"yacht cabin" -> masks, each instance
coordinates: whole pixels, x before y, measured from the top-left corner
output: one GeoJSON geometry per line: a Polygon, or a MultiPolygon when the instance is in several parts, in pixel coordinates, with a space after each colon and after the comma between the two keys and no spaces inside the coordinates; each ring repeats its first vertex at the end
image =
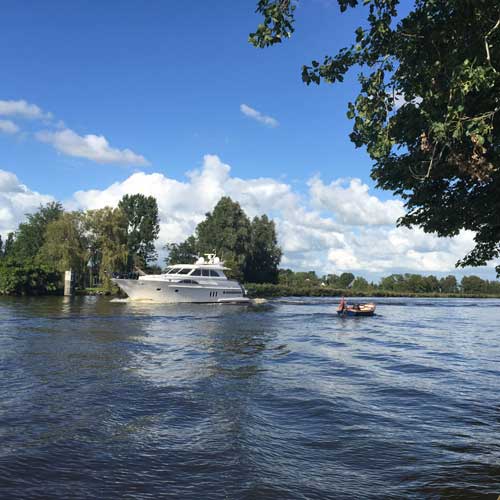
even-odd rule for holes
{"type": "Polygon", "coordinates": [[[152,280],[171,281],[187,283],[190,278],[200,279],[198,278],[207,278],[223,280],[229,280],[225,274],[224,271],[229,269],[223,266],[223,264],[215,254],[207,254],[206,258],[200,257],[195,264],[180,264],[167,267],[164,273],[157,275],[140,276],[138,280],[152,280]]]}

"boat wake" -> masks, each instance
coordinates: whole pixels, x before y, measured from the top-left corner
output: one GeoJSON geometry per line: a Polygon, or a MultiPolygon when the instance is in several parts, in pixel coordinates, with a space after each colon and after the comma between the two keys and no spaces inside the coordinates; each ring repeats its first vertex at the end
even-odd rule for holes
{"type": "MultiPolygon", "coordinates": [[[[176,303],[172,302],[156,301],[152,299],[141,299],[119,298],[114,298],[110,300],[110,303],[116,303],[139,304],[153,304],[174,305],[181,304],[178,302],[176,303]]],[[[206,304],[215,305],[235,305],[258,306],[268,304],[268,300],[263,298],[256,298],[246,301],[225,301],[205,303],[199,304],[208,305],[206,304]]]]}

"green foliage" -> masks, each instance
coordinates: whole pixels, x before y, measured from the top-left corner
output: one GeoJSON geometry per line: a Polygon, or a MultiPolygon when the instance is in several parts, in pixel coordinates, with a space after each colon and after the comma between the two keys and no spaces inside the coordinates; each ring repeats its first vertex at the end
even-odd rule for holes
{"type": "Polygon", "coordinates": [[[352,290],[361,290],[368,291],[372,288],[366,279],[362,277],[356,277],[352,283],[352,290]]]}
{"type": "Polygon", "coordinates": [[[38,257],[38,261],[63,274],[66,270],[72,269],[80,279],[85,275],[86,265],[89,257],[88,244],[86,233],[85,215],[80,212],[70,212],[62,214],[58,219],[48,223],[45,234],[45,242],[41,248],[38,257]]]}
{"type": "Polygon", "coordinates": [[[161,274],[163,271],[162,266],[161,266],[157,264],[152,264],[147,267],[148,273],[149,274],[161,274]]]}
{"type": "Polygon", "coordinates": [[[279,269],[279,283],[286,294],[293,292],[294,296],[296,290],[304,290],[310,288],[322,288],[323,292],[313,292],[322,295],[343,293],[347,295],[359,293],[363,295],[372,294],[408,295],[428,295],[438,294],[500,295],[500,281],[492,281],[484,280],[476,276],[463,277],[460,287],[455,277],[451,275],[438,279],[432,275],[425,276],[417,274],[394,274],[381,278],[379,284],[369,283],[364,277],[356,277],[351,273],[343,273],[339,276],[330,274],[319,280],[314,272],[294,272],[289,269],[279,269]]]}
{"type": "Polygon", "coordinates": [[[60,275],[56,272],[46,266],[37,264],[32,261],[19,261],[11,257],[5,257],[0,260],[0,294],[14,294],[18,295],[37,294],[43,294],[55,292],[60,286],[60,275]]]}
{"type": "Polygon", "coordinates": [[[480,297],[500,297],[500,281],[494,281],[484,280],[476,276],[467,276],[463,278],[459,287],[455,277],[450,275],[438,280],[434,275],[425,276],[414,274],[395,274],[382,278],[379,284],[370,283],[362,277],[356,277],[351,287],[347,288],[338,286],[340,276],[331,275],[321,280],[312,281],[313,273],[295,273],[287,268],[279,271],[279,281],[278,285],[249,283],[244,285],[251,297],[306,296],[351,296],[396,297],[400,296],[419,297],[443,297],[447,296],[480,297]]]}
{"type": "Polygon", "coordinates": [[[110,273],[125,271],[127,267],[128,257],[127,219],[121,209],[106,207],[102,209],[86,211],[85,219],[90,257],[91,261],[98,271],[101,282],[106,290],[111,289],[110,273]]]}
{"type": "Polygon", "coordinates": [[[198,256],[208,253],[216,253],[230,270],[227,275],[232,278],[240,280],[258,282],[276,282],[278,278],[278,267],[282,253],[277,243],[275,223],[265,215],[261,217],[255,217],[251,222],[239,204],[228,197],[222,197],[212,211],[206,214],[206,218],[196,226],[195,234],[183,242],[167,244],[165,248],[168,252],[168,256],[164,261],[169,265],[195,262],[198,256]]]}
{"type": "Polygon", "coordinates": [[[423,276],[415,274],[394,274],[387,277],[382,278],[380,285],[381,289],[399,292],[423,293],[442,292],[440,283],[436,277],[432,275],[428,276],[423,276]]]}
{"type": "Polygon", "coordinates": [[[58,202],[51,202],[43,206],[40,206],[39,210],[33,214],[26,214],[27,221],[20,224],[15,236],[11,239],[9,234],[5,250],[8,255],[12,255],[21,260],[30,259],[35,258],[45,241],[45,234],[47,226],[53,221],[57,220],[63,213],[62,205],[58,202]]]}
{"type": "MultiPolygon", "coordinates": [[[[354,103],[349,103],[347,116],[354,121],[351,139],[357,147],[365,146],[374,163],[372,175],[378,187],[392,191],[405,201],[407,212],[398,223],[408,226],[417,225],[440,236],[453,236],[463,229],[474,231],[476,247],[457,264],[462,266],[481,265],[500,256],[500,88],[500,3],[496,0],[416,0],[406,17],[398,16],[399,0],[363,0],[367,8],[367,24],[356,29],[354,42],[333,56],[327,56],[302,68],[302,78],[305,83],[340,82],[351,68],[362,68],[359,77],[360,91],[354,103]]],[[[257,10],[265,20],[249,38],[259,48],[277,43],[293,32],[294,12],[290,2],[279,0],[259,0],[257,10]]],[[[362,5],[359,0],[338,0],[341,11],[362,5]]]]}
{"type": "Polygon", "coordinates": [[[12,255],[14,244],[15,239],[15,235],[13,232],[9,232],[4,247],[4,253],[3,251],[4,256],[8,256],[12,255]]]}
{"type": "Polygon", "coordinates": [[[157,219],[156,203],[147,198],[125,197],[124,205],[130,209],[128,218],[120,208],[106,208],[84,212],[64,212],[60,203],[51,203],[41,207],[36,213],[27,215],[27,220],[20,224],[17,232],[9,234],[0,254],[0,293],[29,294],[45,293],[62,287],[62,273],[70,269],[75,271],[79,285],[84,285],[88,275],[92,284],[94,276],[98,276],[105,290],[111,290],[110,273],[116,271],[123,272],[127,268],[130,241],[134,244],[133,248],[142,259],[151,258],[150,246],[151,238],[156,238],[158,229],[153,222],[157,219]]]}
{"type": "Polygon", "coordinates": [[[458,291],[458,283],[456,279],[453,275],[449,275],[439,280],[439,288],[442,293],[457,293],[458,291]]]}
{"type": "Polygon", "coordinates": [[[278,283],[288,286],[295,287],[306,287],[317,286],[320,284],[320,280],[314,271],[304,272],[294,272],[289,269],[280,269],[278,275],[278,283]]]}
{"type": "Polygon", "coordinates": [[[460,287],[462,292],[468,294],[496,294],[500,293],[500,283],[484,280],[476,276],[464,276],[461,281],[461,285],[460,287]]]}
{"type": "Polygon", "coordinates": [[[190,264],[195,262],[198,257],[197,242],[195,236],[189,236],[184,242],[178,243],[168,243],[165,248],[168,252],[168,256],[165,260],[166,265],[185,264],[190,264]]]}
{"type": "Polygon", "coordinates": [[[289,38],[294,30],[293,25],[294,21],[293,17],[293,13],[296,7],[291,0],[281,0],[277,1],[263,0],[259,0],[256,11],[263,16],[264,22],[258,26],[256,32],[249,35],[249,40],[254,46],[262,48],[277,43],[281,43],[283,38],[289,38]]]}
{"type": "Polygon", "coordinates": [[[156,199],[151,196],[147,197],[141,194],[124,195],[117,207],[123,212],[127,222],[128,269],[130,271],[136,265],[141,267],[146,265],[157,258],[157,255],[154,243],[158,237],[160,228],[159,225],[158,208],[156,199]]]}
{"type": "Polygon", "coordinates": [[[291,284],[293,279],[294,273],[291,269],[279,269],[278,272],[278,283],[282,285],[286,285],[291,284]]]}
{"type": "Polygon", "coordinates": [[[278,245],[275,224],[265,214],[261,217],[255,217],[252,221],[250,230],[251,232],[249,253],[245,263],[245,269],[244,278],[246,282],[261,283],[276,283],[278,280],[278,266],[281,260],[282,253],[281,249],[278,245]]]}
{"type": "Polygon", "coordinates": [[[249,220],[239,203],[235,202],[228,197],[222,197],[214,208],[212,212],[206,214],[206,219],[198,224],[196,231],[197,247],[200,254],[210,253],[214,252],[224,260],[231,269],[234,278],[243,278],[247,256],[250,250],[251,238],[251,225],[249,220]]]}
{"type": "Polygon", "coordinates": [[[326,276],[324,282],[328,285],[337,288],[346,289],[350,284],[354,285],[355,278],[354,274],[345,272],[338,276],[334,274],[326,276]]]}

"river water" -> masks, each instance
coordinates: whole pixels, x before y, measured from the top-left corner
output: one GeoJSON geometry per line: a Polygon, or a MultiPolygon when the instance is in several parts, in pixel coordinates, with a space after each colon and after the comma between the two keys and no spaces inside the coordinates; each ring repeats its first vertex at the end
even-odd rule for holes
{"type": "Polygon", "coordinates": [[[335,298],[276,299],[257,307],[232,306],[135,304],[98,297],[0,299],[0,499],[46,499],[121,498],[243,499],[496,498],[500,493],[500,300],[378,299],[377,316],[370,318],[337,318],[335,298]]]}

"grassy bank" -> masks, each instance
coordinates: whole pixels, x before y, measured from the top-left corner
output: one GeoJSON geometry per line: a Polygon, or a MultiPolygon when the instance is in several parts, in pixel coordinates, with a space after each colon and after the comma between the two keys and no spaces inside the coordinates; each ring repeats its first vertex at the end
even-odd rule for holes
{"type": "Polygon", "coordinates": [[[258,297],[263,298],[299,296],[304,297],[339,297],[343,296],[348,297],[417,297],[440,298],[500,298],[500,295],[481,294],[443,293],[434,292],[428,293],[418,293],[387,291],[378,289],[366,290],[339,289],[326,286],[306,286],[302,287],[298,286],[291,286],[275,284],[261,284],[247,283],[245,287],[250,297],[258,297]]]}

